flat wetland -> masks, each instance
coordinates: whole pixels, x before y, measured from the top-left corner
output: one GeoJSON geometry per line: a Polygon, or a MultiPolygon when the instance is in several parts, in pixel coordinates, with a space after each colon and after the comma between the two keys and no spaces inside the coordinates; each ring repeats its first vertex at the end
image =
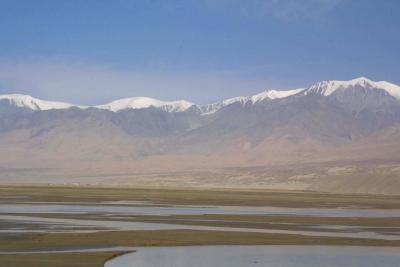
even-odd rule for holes
{"type": "Polygon", "coordinates": [[[0,187],[0,201],[13,203],[24,202],[52,202],[81,203],[83,202],[95,204],[100,204],[105,201],[147,201],[158,204],[179,205],[207,205],[248,206],[302,207],[310,208],[321,207],[339,208],[344,207],[353,207],[387,209],[400,209],[400,196],[370,195],[355,194],[349,195],[321,193],[304,191],[259,190],[219,189],[159,189],[111,188],[77,187],[62,187],[58,186],[46,187],[9,187],[0,187]]]}
{"type": "Polygon", "coordinates": [[[323,216],[295,214],[235,214],[235,207],[266,209],[269,207],[299,209],[349,210],[353,209],[400,213],[400,197],[379,195],[345,195],[311,192],[293,191],[180,189],[174,188],[169,189],[68,187],[22,187],[0,187],[0,205],[18,207],[33,205],[63,205],[63,210],[55,212],[33,212],[28,209],[16,212],[0,212],[0,258],[1,266],[14,267],[31,266],[35,267],[102,266],[107,259],[124,252],[119,251],[77,252],[66,252],[70,250],[123,247],[164,246],[221,245],[316,245],[383,246],[400,247],[400,237],[400,216],[369,217],[365,216],[323,216]],[[135,211],[135,207],[142,211],[147,207],[164,211],[170,208],[185,209],[204,207],[206,212],[174,214],[145,214],[135,211]],[[112,226],[116,223],[146,223],[158,225],[170,225],[172,229],[118,229],[112,226]],[[65,206],[73,208],[80,205],[111,208],[116,212],[93,212],[65,211],[65,206]],[[392,239],[350,237],[352,232],[369,232],[382,235],[392,235],[392,239]],[[39,221],[44,218],[76,221],[87,221],[89,225],[72,225],[39,221]],[[248,229],[275,230],[291,230],[290,234],[283,233],[252,232],[248,229]],[[91,226],[89,221],[98,221],[107,222],[108,227],[91,226]],[[218,229],[204,230],[189,229],[193,226],[213,227],[218,229]],[[211,207],[225,207],[230,213],[218,214],[218,210],[211,207]],[[49,251],[64,251],[58,253],[36,254],[32,252],[49,251]],[[133,208],[133,212],[117,213],[127,207],[133,208]],[[175,224],[188,229],[173,229],[175,224]],[[314,231],[313,235],[301,234],[306,231],[314,231]],[[337,233],[349,234],[349,236],[333,236],[337,233]],[[234,227],[237,231],[229,231],[224,228],[234,227]],[[332,236],[326,236],[323,232],[332,232],[332,236]],[[31,252],[19,254],[12,252],[31,252]],[[29,219],[35,217],[38,221],[29,219]],[[12,220],[19,217],[23,219],[12,220]]]}

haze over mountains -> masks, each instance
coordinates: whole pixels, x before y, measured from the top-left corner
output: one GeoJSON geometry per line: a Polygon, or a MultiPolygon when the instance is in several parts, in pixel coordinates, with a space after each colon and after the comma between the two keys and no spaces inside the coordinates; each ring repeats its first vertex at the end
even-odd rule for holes
{"type": "MultiPolygon", "coordinates": [[[[330,166],[343,168],[347,173],[349,168],[342,166],[366,166],[372,162],[380,166],[391,166],[389,178],[382,182],[389,186],[398,185],[400,169],[397,165],[400,161],[400,86],[384,81],[376,82],[363,77],[347,81],[321,81],[309,87],[285,91],[268,90],[254,96],[238,97],[207,105],[197,105],[184,100],[174,101],[164,101],[143,97],[128,98],[97,106],[81,106],[65,103],[40,100],[26,95],[0,95],[0,169],[2,173],[46,169],[61,173],[112,174],[146,173],[229,168],[248,168],[303,169],[307,166],[330,166]]],[[[238,183],[247,183],[241,179],[238,183]]]]}

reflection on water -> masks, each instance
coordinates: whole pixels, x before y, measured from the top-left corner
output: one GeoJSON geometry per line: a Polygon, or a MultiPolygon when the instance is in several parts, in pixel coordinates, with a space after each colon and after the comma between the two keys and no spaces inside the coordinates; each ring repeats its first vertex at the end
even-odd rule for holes
{"type": "Polygon", "coordinates": [[[190,215],[213,214],[238,215],[286,215],[309,216],[334,217],[400,217],[400,210],[359,209],[322,208],[295,208],[273,207],[262,207],[218,206],[177,206],[169,207],[151,206],[101,205],[64,205],[46,204],[0,204],[0,213],[108,213],[119,214],[142,215],[190,215]]]}
{"type": "Polygon", "coordinates": [[[260,227],[249,228],[191,225],[124,221],[124,216],[141,215],[199,215],[203,214],[256,215],[270,215],[340,217],[400,217],[400,210],[354,209],[324,208],[300,208],[266,207],[218,206],[153,206],[148,202],[110,202],[97,205],[75,205],[40,203],[10,204],[6,205],[0,203],[0,227],[0,233],[54,232],[89,232],[105,230],[167,230],[184,229],[214,231],[250,232],[284,234],[299,234],[313,236],[328,236],[396,240],[400,239],[395,226],[385,230],[384,225],[377,230],[373,228],[364,227],[312,224],[304,225],[288,224],[288,228],[264,229],[260,224],[260,227]],[[59,214],[60,218],[42,218],[34,216],[35,213],[59,214]],[[61,214],[79,214],[83,216],[79,219],[63,218],[61,214]],[[113,220],[102,220],[100,216],[96,219],[85,219],[85,215],[94,215],[104,216],[113,220]],[[146,204],[146,206],[128,206],[131,204],[146,204]],[[297,230],[294,226],[299,226],[297,230]]]}
{"type": "Polygon", "coordinates": [[[321,267],[325,266],[334,267],[396,267],[400,266],[400,248],[376,247],[347,247],[325,246],[206,246],[198,247],[194,247],[149,248],[138,248],[136,252],[120,256],[106,263],[104,267],[213,267],[245,267],[249,266],[278,267],[321,267]]]}
{"type": "MultiPolygon", "coordinates": [[[[372,231],[365,230],[351,231],[352,226],[348,228],[349,232],[343,232],[315,231],[318,229],[310,229],[309,231],[301,230],[288,230],[266,229],[246,228],[215,226],[185,225],[156,223],[140,222],[115,221],[89,220],[77,219],[55,218],[46,218],[26,216],[0,215],[0,220],[31,222],[48,224],[52,223],[55,227],[58,224],[62,224],[62,228],[47,229],[42,232],[65,232],[66,230],[65,226],[68,225],[77,227],[93,227],[93,229],[83,230],[74,230],[74,232],[79,232],[83,233],[114,229],[115,230],[123,230],[127,231],[134,230],[175,230],[184,229],[208,231],[221,231],[257,233],[284,234],[297,234],[311,236],[342,237],[351,238],[362,238],[388,240],[399,240],[400,238],[397,234],[382,234],[372,231]]],[[[6,231],[10,233],[35,232],[39,231],[31,231],[30,229],[13,231],[11,228],[6,231]]]]}

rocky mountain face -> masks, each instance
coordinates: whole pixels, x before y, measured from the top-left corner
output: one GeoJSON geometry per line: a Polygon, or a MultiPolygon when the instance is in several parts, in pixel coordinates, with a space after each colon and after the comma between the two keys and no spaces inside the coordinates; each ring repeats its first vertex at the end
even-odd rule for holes
{"type": "Polygon", "coordinates": [[[323,81],[309,87],[285,91],[269,90],[254,96],[234,98],[208,105],[196,105],[187,101],[163,101],[141,97],[118,100],[101,106],[78,106],[67,103],[45,101],[22,95],[0,95],[0,169],[46,169],[92,173],[122,173],[222,168],[231,167],[274,166],[303,166],[307,164],[370,162],[386,164],[397,164],[400,160],[400,87],[387,82],[375,82],[363,77],[348,81],[323,81]]]}

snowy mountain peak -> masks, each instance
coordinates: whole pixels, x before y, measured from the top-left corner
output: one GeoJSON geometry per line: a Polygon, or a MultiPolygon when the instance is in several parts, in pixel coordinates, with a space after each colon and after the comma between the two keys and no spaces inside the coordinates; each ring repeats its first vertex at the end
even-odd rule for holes
{"type": "Polygon", "coordinates": [[[28,95],[16,94],[10,94],[6,95],[0,95],[0,101],[8,101],[9,104],[17,107],[26,108],[33,110],[41,110],[62,109],[67,109],[73,107],[74,105],[68,103],[62,102],[48,101],[42,100],[32,97],[28,95]]]}
{"type": "Polygon", "coordinates": [[[184,111],[193,106],[193,103],[184,100],[172,101],[163,101],[151,98],[145,97],[133,97],[131,98],[126,98],[114,101],[107,104],[95,106],[95,108],[104,109],[109,110],[115,112],[122,110],[129,109],[139,109],[152,107],[159,108],[166,111],[171,112],[179,112],[184,111]]]}
{"type": "Polygon", "coordinates": [[[373,81],[367,78],[362,76],[363,77],[360,77],[350,80],[349,83],[354,84],[368,84],[373,83],[373,81]]]}
{"type": "Polygon", "coordinates": [[[239,103],[243,105],[250,104],[255,104],[267,100],[271,100],[285,98],[299,93],[305,90],[305,88],[299,88],[301,89],[285,90],[280,91],[278,90],[267,90],[260,93],[252,96],[248,96],[244,97],[245,96],[236,97],[224,100],[221,102],[208,105],[200,106],[200,109],[204,112],[201,114],[206,115],[214,113],[224,107],[234,104],[239,103]]]}
{"type": "Polygon", "coordinates": [[[338,90],[343,90],[351,88],[363,88],[378,89],[385,90],[389,94],[396,98],[396,99],[400,100],[400,87],[394,84],[383,81],[376,82],[369,79],[365,77],[360,77],[347,81],[340,81],[336,80],[319,82],[313,85],[304,92],[304,94],[318,94],[328,96],[338,90]]]}
{"type": "Polygon", "coordinates": [[[286,90],[278,91],[280,90],[267,90],[263,92],[256,95],[251,96],[250,99],[252,103],[256,103],[267,99],[272,99],[270,100],[276,99],[285,98],[299,93],[305,90],[305,88],[298,88],[300,89],[286,90]]]}
{"type": "Polygon", "coordinates": [[[212,104],[201,105],[197,106],[200,111],[201,114],[204,115],[208,115],[212,114],[216,112],[222,108],[236,103],[239,103],[243,105],[247,103],[248,101],[248,97],[238,96],[240,97],[236,97],[224,100],[221,102],[214,103],[212,104]]]}

